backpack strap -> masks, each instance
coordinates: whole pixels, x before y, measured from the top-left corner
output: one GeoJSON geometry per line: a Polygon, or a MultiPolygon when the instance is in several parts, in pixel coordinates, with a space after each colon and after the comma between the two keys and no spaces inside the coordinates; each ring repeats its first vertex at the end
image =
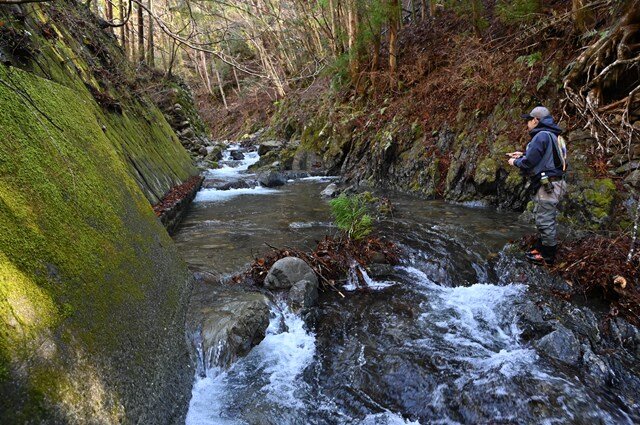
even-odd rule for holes
{"type": "Polygon", "coordinates": [[[549,141],[553,146],[553,150],[554,164],[557,166],[562,166],[562,171],[565,172],[566,170],[566,150],[564,150],[560,147],[560,143],[556,135],[548,131],[544,130],[543,132],[547,134],[549,141]]]}

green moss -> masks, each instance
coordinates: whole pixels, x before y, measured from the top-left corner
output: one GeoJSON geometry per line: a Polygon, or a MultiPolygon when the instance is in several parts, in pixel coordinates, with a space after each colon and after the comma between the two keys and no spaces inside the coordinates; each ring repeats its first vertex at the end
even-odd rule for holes
{"type": "MultiPolygon", "coordinates": [[[[6,68],[0,64],[0,79],[9,84],[0,84],[0,194],[0,310],[0,377],[20,380],[23,391],[12,396],[20,399],[21,410],[0,415],[9,422],[24,415],[35,421],[44,404],[61,403],[70,407],[80,399],[85,407],[101,399],[100,403],[117,398],[112,388],[89,397],[81,391],[85,368],[76,368],[61,352],[77,352],[88,358],[106,358],[132,342],[155,364],[157,353],[145,346],[147,339],[162,338],[162,329],[169,327],[188,272],[176,257],[170,241],[140,190],[145,187],[155,194],[188,176],[191,170],[175,137],[155,108],[137,116],[108,115],[83,91],[78,92],[19,70],[6,68]],[[128,161],[135,161],[142,183],[139,188],[128,161]],[[152,318],[153,323],[140,330],[140,317],[152,318]],[[19,368],[26,368],[28,379],[12,373],[19,368]],[[147,306],[144,301],[153,295],[155,305],[147,306]]],[[[105,378],[116,372],[105,370],[105,378]]],[[[106,406],[92,405],[99,410],[106,406]]],[[[108,411],[99,413],[111,417],[108,411]]]]}
{"type": "Polygon", "coordinates": [[[514,190],[522,184],[524,179],[519,170],[513,167],[509,167],[509,173],[505,181],[505,187],[511,190],[514,190]]]}
{"type": "Polygon", "coordinates": [[[489,183],[493,183],[496,179],[497,172],[498,168],[498,164],[494,159],[490,158],[486,158],[479,163],[476,169],[474,180],[477,184],[489,183]]]}

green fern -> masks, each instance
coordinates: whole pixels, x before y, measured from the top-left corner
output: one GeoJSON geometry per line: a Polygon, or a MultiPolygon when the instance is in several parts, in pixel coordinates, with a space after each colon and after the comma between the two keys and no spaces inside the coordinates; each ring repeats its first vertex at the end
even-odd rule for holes
{"type": "Polygon", "coordinates": [[[345,233],[348,238],[355,240],[361,239],[371,233],[373,229],[373,219],[367,212],[367,203],[365,198],[361,195],[347,196],[343,194],[336,198],[330,201],[331,212],[337,227],[345,233]]]}

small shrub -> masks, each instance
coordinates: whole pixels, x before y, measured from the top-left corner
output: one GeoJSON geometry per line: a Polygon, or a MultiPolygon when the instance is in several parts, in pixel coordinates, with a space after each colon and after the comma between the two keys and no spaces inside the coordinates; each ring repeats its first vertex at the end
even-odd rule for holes
{"type": "Polygon", "coordinates": [[[540,0],[499,0],[496,5],[496,13],[500,20],[508,24],[515,23],[526,22],[531,21],[540,10],[540,0]]]}
{"type": "Polygon", "coordinates": [[[527,67],[531,68],[536,65],[536,63],[542,61],[542,53],[538,51],[528,55],[520,56],[516,59],[516,63],[522,64],[526,64],[527,67]]]}
{"type": "Polygon", "coordinates": [[[337,227],[345,233],[348,238],[355,240],[361,239],[371,233],[373,229],[373,219],[367,212],[367,202],[364,196],[361,195],[347,196],[343,194],[336,198],[330,201],[331,212],[337,227]]]}

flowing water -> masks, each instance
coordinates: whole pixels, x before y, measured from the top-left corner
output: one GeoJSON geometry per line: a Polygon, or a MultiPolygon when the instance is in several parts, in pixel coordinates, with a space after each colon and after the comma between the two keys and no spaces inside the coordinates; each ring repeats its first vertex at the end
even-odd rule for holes
{"type": "MultiPolygon", "coordinates": [[[[592,389],[576,377],[575,371],[552,364],[521,340],[514,307],[526,297],[527,286],[508,280],[509,258],[495,255],[509,239],[519,238],[529,227],[518,222],[516,215],[394,195],[395,216],[380,223],[381,232],[401,245],[405,257],[385,281],[370,280],[375,290],[344,292],[345,298],[335,293],[322,293],[317,324],[311,330],[282,303],[273,310],[273,319],[264,340],[228,370],[210,369],[205,377],[196,379],[186,424],[311,424],[514,423],[634,423],[614,396],[592,389]]],[[[323,235],[336,233],[330,222],[329,205],[318,196],[329,180],[294,181],[276,190],[256,187],[225,191],[202,189],[175,240],[189,264],[195,270],[212,270],[227,276],[244,269],[255,256],[270,249],[266,244],[278,247],[312,248],[323,235]]],[[[223,180],[252,179],[245,169],[258,158],[254,152],[243,161],[223,161],[224,169],[208,171],[207,178],[223,180]]]]}

